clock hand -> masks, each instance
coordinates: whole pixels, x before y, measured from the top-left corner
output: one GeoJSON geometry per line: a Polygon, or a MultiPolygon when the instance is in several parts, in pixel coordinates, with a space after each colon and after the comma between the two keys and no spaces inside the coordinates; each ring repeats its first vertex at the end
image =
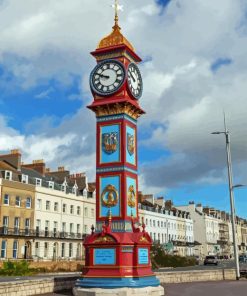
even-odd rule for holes
{"type": "Polygon", "coordinates": [[[101,74],[98,75],[103,78],[109,79],[111,77],[101,74]]]}
{"type": "Polygon", "coordinates": [[[136,80],[131,71],[130,74],[132,78],[134,81],[135,83],[136,81],[136,80]]]}

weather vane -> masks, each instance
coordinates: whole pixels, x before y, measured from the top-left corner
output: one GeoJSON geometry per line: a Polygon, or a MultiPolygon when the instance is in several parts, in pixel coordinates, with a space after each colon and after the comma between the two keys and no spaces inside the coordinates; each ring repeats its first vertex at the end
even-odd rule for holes
{"type": "Polygon", "coordinates": [[[119,4],[119,0],[115,0],[115,2],[116,3],[112,4],[112,6],[115,10],[115,25],[118,25],[118,21],[119,19],[118,15],[118,11],[123,11],[123,5],[121,5],[119,4]]]}

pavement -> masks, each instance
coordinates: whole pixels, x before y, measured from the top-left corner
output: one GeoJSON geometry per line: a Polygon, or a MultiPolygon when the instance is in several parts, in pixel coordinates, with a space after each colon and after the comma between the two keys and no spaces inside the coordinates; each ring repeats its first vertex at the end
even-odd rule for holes
{"type": "Polygon", "coordinates": [[[4,277],[0,277],[0,283],[7,282],[21,281],[28,280],[33,280],[49,278],[58,278],[63,277],[61,278],[68,277],[79,277],[81,273],[76,272],[78,273],[71,273],[53,274],[47,274],[31,276],[16,276],[4,277]]]}
{"type": "Polygon", "coordinates": [[[165,286],[166,296],[199,296],[197,295],[204,296],[222,296],[220,295],[229,296],[247,296],[247,281],[222,281],[220,282],[213,282],[193,283],[171,284],[165,286]]]}
{"type": "MultiPolygon", "coordinates": [[[[225,281],[217,282],[189,283],[173,284],[165,285],[165,295],[168,296],[199,296],[197,295],[204,296],[219,296],[223,295],[226,296],[247,296],[247,281],[241,281],[225,281]]],[[[72,292],[62,292],[58,293],[53,293],[42,295],[43,296],[72,296],[72,292]]]]}

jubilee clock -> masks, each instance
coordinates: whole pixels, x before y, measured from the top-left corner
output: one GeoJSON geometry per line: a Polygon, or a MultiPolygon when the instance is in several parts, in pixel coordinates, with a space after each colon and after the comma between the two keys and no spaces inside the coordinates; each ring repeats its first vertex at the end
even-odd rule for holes
{"type": "Polygon", "coordinates": [[[120,89],[124,82],[125,81],[126,73],[124,66],[122,63],[116,60],[107,60],[97,65],[92,72],[90,78],[90,84],[93,91],[94,92],[99,95],[106,96],[114,93],[120,89]]]}
{"type": "Polygon", "coordinates": [[[127,77],[128,85],[129,89],[134,98],[139,99],[142,95],[143,88],[142,77],[139,69],[136,64],[132,63],[130,63],[128,67],[128,79],[127,77]]]}

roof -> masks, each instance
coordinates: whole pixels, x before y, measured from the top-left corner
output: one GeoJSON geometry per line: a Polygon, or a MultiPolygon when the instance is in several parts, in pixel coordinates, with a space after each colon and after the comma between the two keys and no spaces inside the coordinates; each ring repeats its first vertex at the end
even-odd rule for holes
{"type": "Polygon", "coordinates": [[[125,45],[131,49],[133,52],[134,50],[134,48],[130,42],[125,38],[121,32],[121,29],[117,23],[113,26],[113,31],[107,36],[102,39],[99,43],[97,47],[97,49],[99,49],[116,46],[119,45],[125,45]]]}

